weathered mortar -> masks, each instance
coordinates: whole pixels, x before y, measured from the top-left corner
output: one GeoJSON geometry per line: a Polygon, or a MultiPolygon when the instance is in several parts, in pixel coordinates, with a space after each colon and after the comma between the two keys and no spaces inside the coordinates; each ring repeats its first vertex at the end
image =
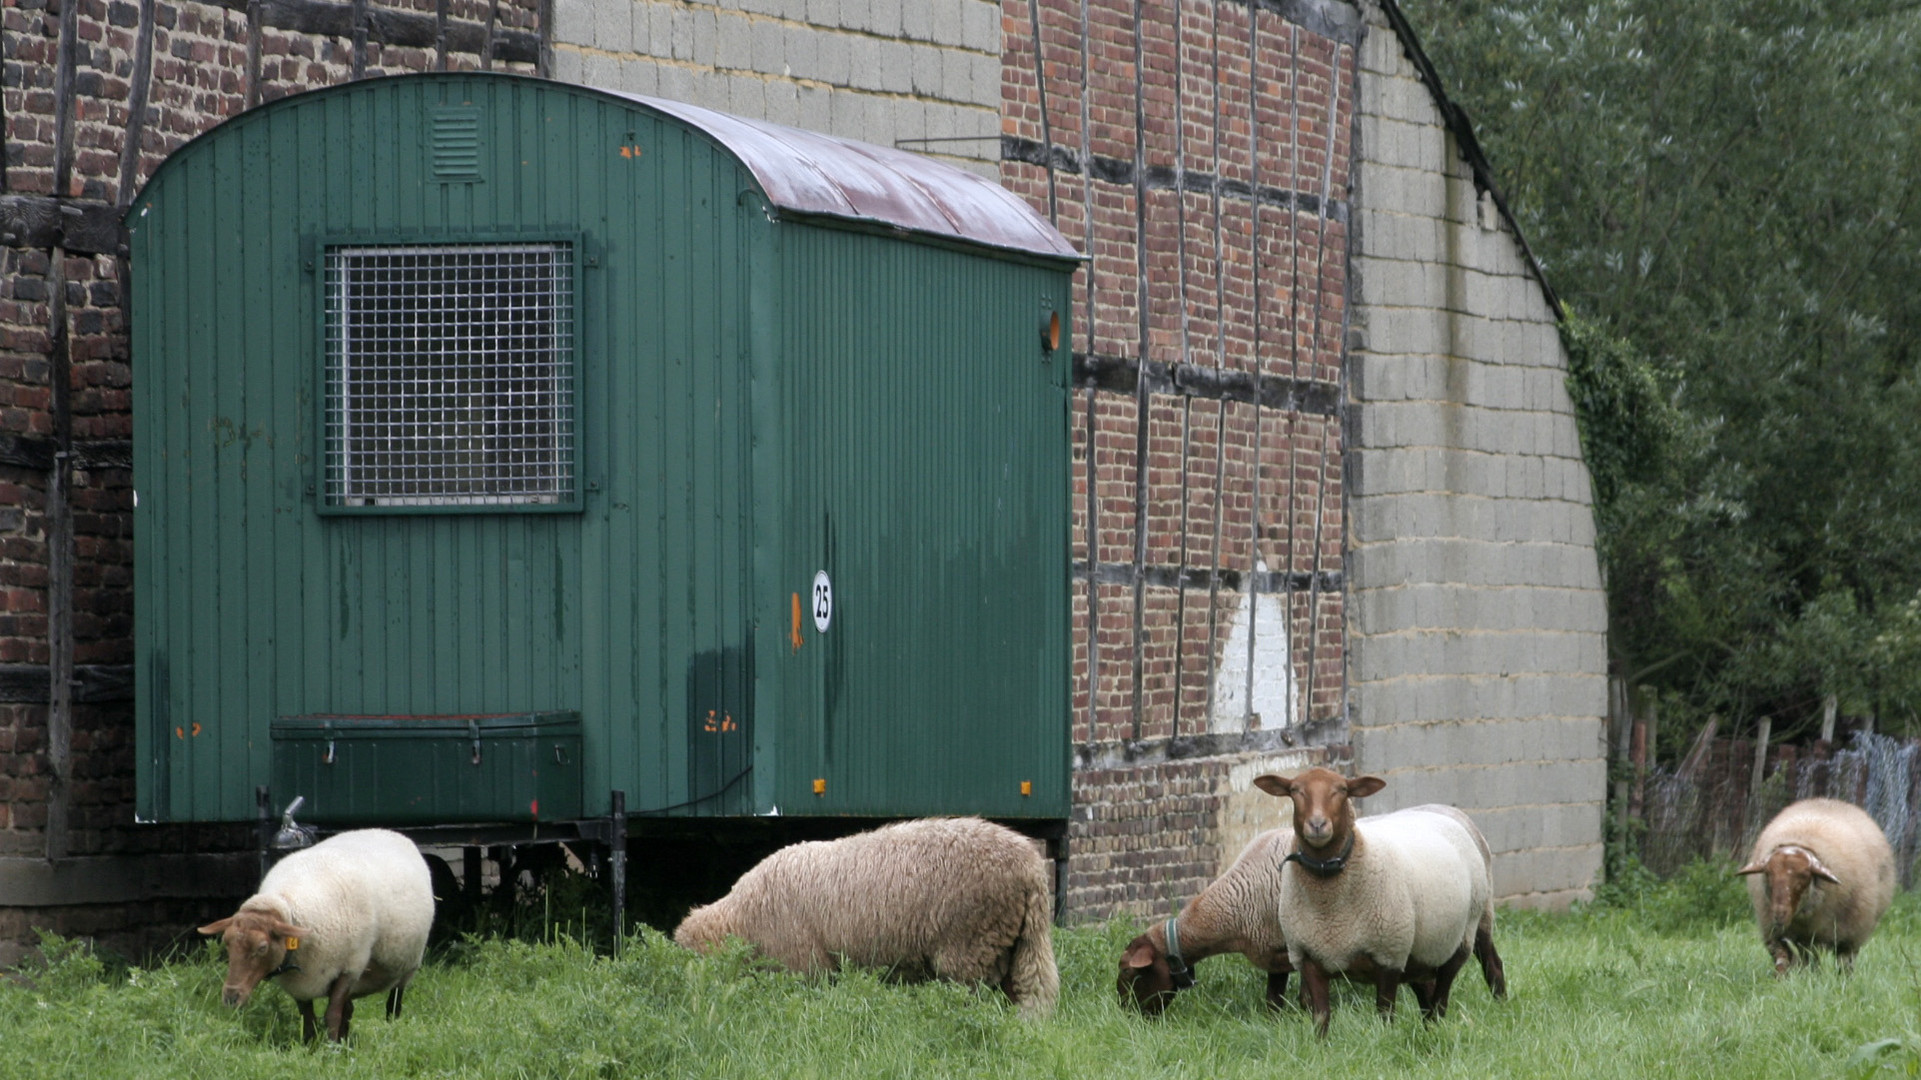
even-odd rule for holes
{"type": "Polygon", "coordinates": [[[1367,2],[1358,144],[1351,369],[1349,717],[1357,769],[1387,776],[1390,787],[1370,801],[1375,812],[1430,801],[1453,803],[1474,814],[1495,851],[1495,893],[1517,903],[1557,907],[1586,894],[1600,866],[1605,767],[1603,748],[1606,607],[1598,572],[1591,501],[1551,298],[1515,231],[1438,106],[1431,71],[1382,6],[1367,2]]]}

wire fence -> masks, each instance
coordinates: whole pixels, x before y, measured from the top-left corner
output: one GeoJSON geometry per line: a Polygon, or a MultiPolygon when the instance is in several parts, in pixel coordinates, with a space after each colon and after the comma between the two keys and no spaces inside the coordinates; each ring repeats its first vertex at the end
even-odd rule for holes
{"type": "Polygon", "coordinates": [[[1912,885],[1921,816],[1921,741],[1856,731],[1845,746],[1819,742],[1806,746],[1771,746],[1760,785],[1754,786],[1754,741],[1720,738],[1703,742],[1676,767],[1648,769],[1638,850],[1643,864],[1663,877],[1701,856],[1744,858],[1762,827],[1787,804],[1803,798],[1828,797],[1859,804],[1880,824],[1895,852],[1903,888],[1912,885]]]}

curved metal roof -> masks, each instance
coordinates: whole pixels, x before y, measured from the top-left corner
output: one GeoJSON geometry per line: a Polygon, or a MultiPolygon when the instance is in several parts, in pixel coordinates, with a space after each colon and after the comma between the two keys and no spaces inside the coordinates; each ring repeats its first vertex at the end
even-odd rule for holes
{"type": "Polygon", "coordinates": [[[614,91],[602,91],[640,103],[682,121],[709,135],[751,170],[775,208],[881,224],[925,234],[1057,258],[1082,259],[1071,243],[1021,199],[991,180],[910,152],[723,113],[689,104],[614,91]]]}

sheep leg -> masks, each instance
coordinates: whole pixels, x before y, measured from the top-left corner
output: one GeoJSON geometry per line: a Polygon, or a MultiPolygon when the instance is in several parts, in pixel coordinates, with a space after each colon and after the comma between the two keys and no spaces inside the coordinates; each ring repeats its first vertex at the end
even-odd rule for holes
{"type": "Polygon", "coordinates": [[[1316,1036],[1326,1038],[1330,1016],[1328,972],[1316,961],[1309,957],[1301,967],[1302,983],[1302,995],[1315,1024],[1316,1036]]]}
{"type": "Polygon", "coordinates": [[[1856,948],[1848,945],[1837,945],[1835,952],[1835,960],[1837,969],[1844,975],[1851,975],[1853,967],[1856,948]]]}
{"type": "Polygon", "coordinates": [[[355,1002],[350,996],[344,1005],[341,1027],[341,1039],[345,1040],[350,1034],[351,1023],[355,1009],[355,1002]]]}
{"type": "Polygon", "coordinates": [[[1492,913],[1484,916],[1475,936],[1473,951],[1493,997],[1498,1000],[1505,1000],[1507,991],[1505,981],[1504,966],[1495,948],[1492,938],[1492,913]]]}
{"type": "Polygon", "coordinates": [[[1435,998],[1435,984],[1433,979],[1425,980],[1411,980],[1407,984],[1413,993],[1424,1016],[1430,1015],[1435,998]]]}
{"type": "Polygon", "coordinates": [[[1424,1009],[1424,1018],[1430,1022],[1446,1015],[1451,993],[1452,984],[1470,954],[1469,947],[1463,946],[1446,962],[1437,971],[1433,986],[1431,1007],[1424,1009]]]}
{"type": "Polygon", "coordinates": [[[1774,961],[1775,975],[1783,976],[1796,964],[1796,959],[1790,946],[1784,939],[1776,938],[1767,942],[1768,949],[1774,961]]]}
{"type": "Polygon", "coordinates": [[[317,1026],[311,998],[296,1001],[297,1009],[302,1019],[302,1043],[310,1043],[316,1038],[317,1026]]]}
{"type": "Polygon", "coordinates": [[[349,994],[353,980],[352,974],[344,973],[335,979],[330,987],[325,1019],[329,1040],[338,1042],[345,1038],[347,1025],[347,1012],[350,1000],[349,994]]]}
{"type": "Polygon", "coordinates": [[[387,1001],[387,1016],[390,1021],[398,1019],[401,1014],[404,985],[397,985],[390,990],[387,1001]]]}
{"type": "Polygon", "coordinates": [[[1284,1009],[1286,1004],[1285,999],[1290,972],[1284,971],[1277,973],[1269,973],[1267,977],[1267,987],[1265,997],[1267,1007],[1272,1011],[1280,1011],[1284,1009]]]}
{"type": "Polygon", "coordinates": [[[1393,1019],[1400,986],[1405,972],[1382,965],[1376,965],[1374,972],[1377,1012],[1383,1021],[1391,1023],[1393,1019]]]}

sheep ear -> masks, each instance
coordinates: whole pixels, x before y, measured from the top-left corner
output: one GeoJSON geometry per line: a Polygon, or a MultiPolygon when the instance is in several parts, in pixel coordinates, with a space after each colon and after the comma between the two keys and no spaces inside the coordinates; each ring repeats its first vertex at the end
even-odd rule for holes
{"type": "Polygon", "coordinates": [[[222,934],[233,921],[231,916],[196,929],[198,933],[209,936],[222,934]]]}
{"type": "Polygon", "coordinates": [[[271,933],[281,937],[298,937],[307,936],[310,932],[284,921],[276,919],[270,927],[271,933]]]}
{"type": "Polygon", "coordinates": [[[1809,853],[1810,870],[1813,876],[1820,878],[1834,884],[1840,884],[1840,880],[1825,865],[1819,858],[1809,853]]]}
{"type": "Polygon", "coordinates": [[[1275,797],[1289,797],[1293,778],[1272,774],[1266,774],[1253,778],[1253,784],[1261,790],[1275,797]]]}
{"type": "Polygon", "coordinates": [[[1129,946],[1122,959],[1123,966],[1139,969],[1150,967],[1155,959],[1153,945],[1145,935],[1141,935],[1129,946]]]}
{"type": "Polygon", "coordinates": [[[1765,861],[1756,860],[1734,871],[1735,875],[1740,876],[1751,875],[1766,872],[1767,866],[1765,861]]]}
{"type": "Polygon", "coordinates": [[[1377,793],[1387,785],[1387,781],[1380,777],[1372,775],[1365,775],[1349,780],[1347,786],[1349,798],[1363,798],[1377,793]]]}

